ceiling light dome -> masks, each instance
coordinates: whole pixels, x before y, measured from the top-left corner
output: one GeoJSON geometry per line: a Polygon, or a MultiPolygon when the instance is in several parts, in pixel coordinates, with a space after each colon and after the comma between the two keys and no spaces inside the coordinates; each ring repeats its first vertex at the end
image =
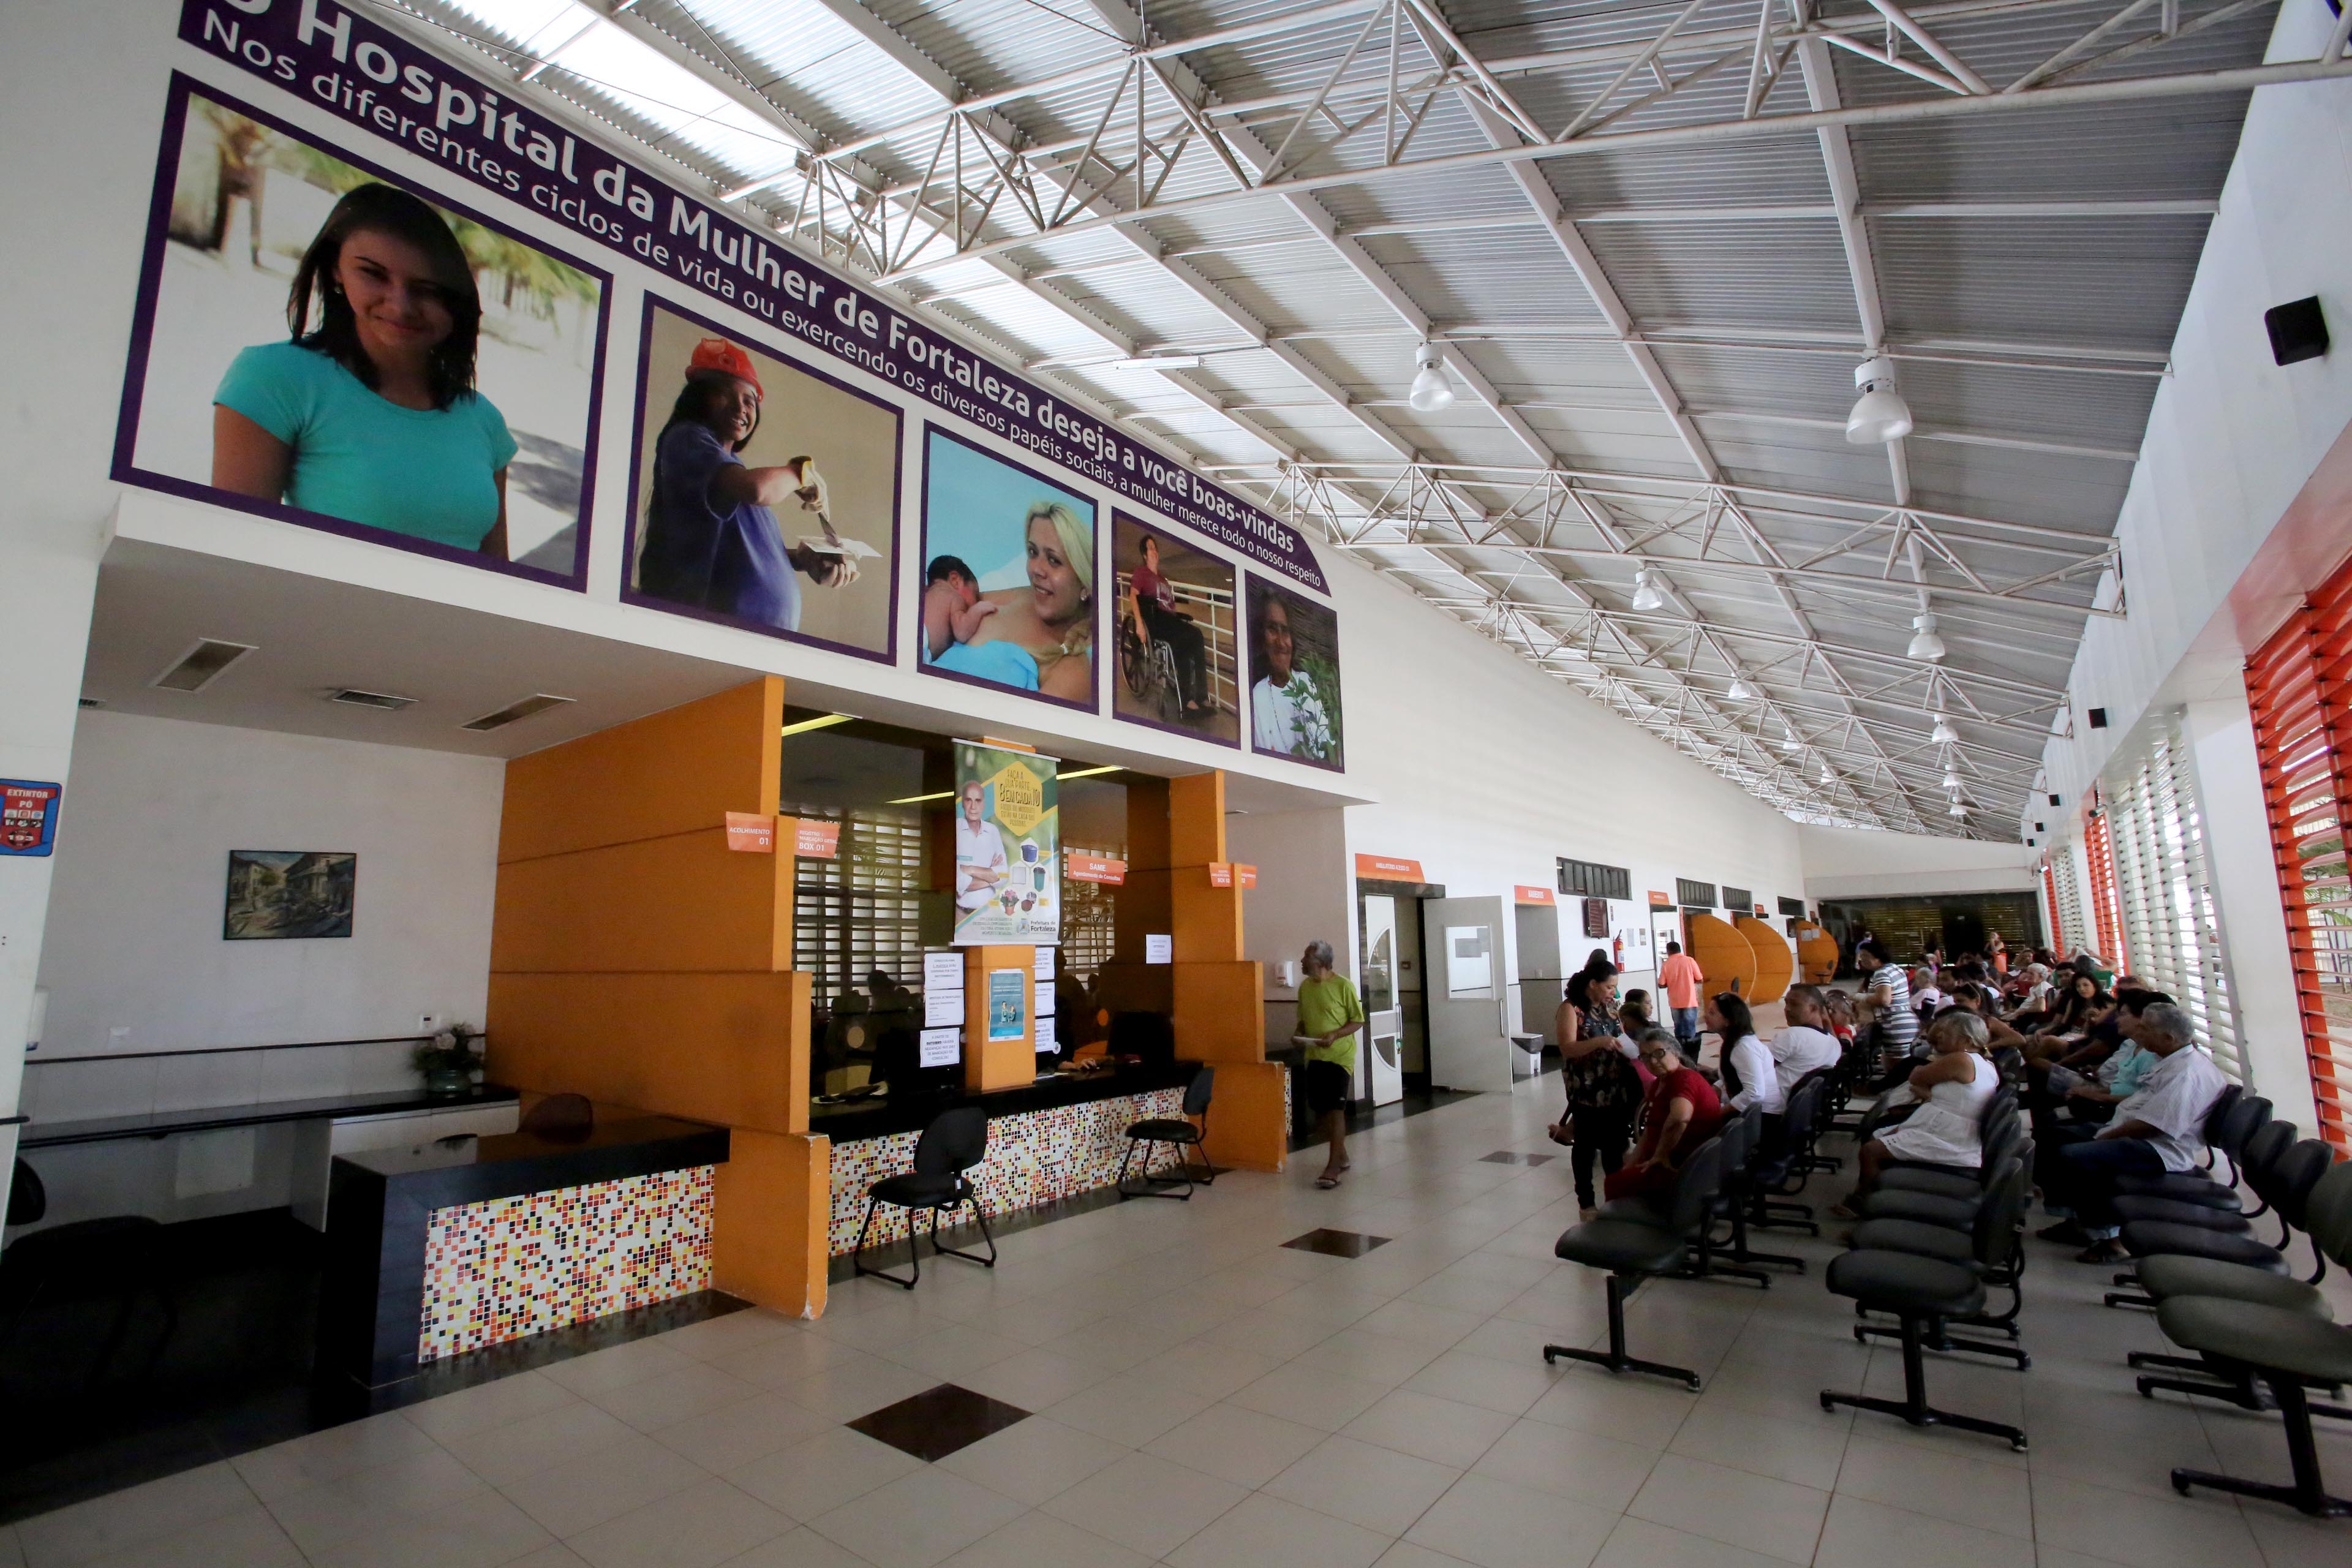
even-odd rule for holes
{"type": "Polygon", "coordinates": [[[1407,400],[1412,408],[1421,413],[1433,413],[1449,406],[1454,399],[1454,394],[1445,374],[1442,354],[1435,345],[1423,343],[1417,352],[1415,373],[1407,400]]]}
{"type": "Polygon", "coordinates": [[[1665,608],[1666,601],[1663,593],[1657,588],[1654,574],[1647,568],[1638,569],[1635,574],[1635,589],[1632,598],[1632,606],[1635,611],[1647,613],[1665,608]]]}
{"type": "Polygon", "coordinates": [[[1948,790],[1957,790],[1961,787],[1962,782],[1955,768],[1948,766],[1942,779],[1942,786],[1948,790]]]}
{"type": "Polygon", "coordinates": [[[1926,661],[1939,661],[1945,658],[1948,650],[1944,642],[1937,634],[1937,619],[1933,614],[1923,613],[1913,619],[1915,634],[1908,645],[1906,654],[1909,658],[1926,661]]]}
{"type": "Polygon", "coordinates": [[[1730,701],[1743,701],[1754,700],[1758,695],[1756,689],[1745,680],[1744,676],[1735,675],[1727,692],[1730,701]]]}
{"type": "Polygon", "coordinates": [[[1945,715],[1938,713],[1933,715],[1934,727],[1931,732],[1931,742],[1941,744],[1953,744],[1958,742],[1958,737],[1956,731],[1945,715]]]}
{"type": "Polygon", "coordinates": [[[1784,734],[1780,742],[1780,749],[1785,753],[1796,754],[1801,749],[1801,742],[1792,727],[1784,734]]]}
{"type": "Polygon", "coordinates": [[[1948,808],[1948,815],[1952,817],[1958,819],[1967,817],[1969,807],[1959,800],[1955,799],[1948,808]]]}
{"type": "Polygon", "coordinates": [[[1829,764],[1825,761],[1822,765],[1819,774],[1819,782],[1824,784],[1833,784],[1836,781],[1836,776],[1829,764]]]}
{"type": "Polygon", "coordinates": [[[1861,394],[1852,409],[1845,426],[1845,438],[1850,444],[1867,445],[1889,442],[1906,437],[1913,428],[1912,413],[1896,387],[1893,360],[1881,354],[1867,361],[1856,369],[1854,378],[1861,394]]]}

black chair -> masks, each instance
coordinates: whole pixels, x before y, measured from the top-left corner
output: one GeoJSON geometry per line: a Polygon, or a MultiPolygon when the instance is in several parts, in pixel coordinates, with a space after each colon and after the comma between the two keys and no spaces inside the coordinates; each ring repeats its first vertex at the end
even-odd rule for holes
{"type": "MultiPolygon", "coordinates": [[[[2257,1157],[2256,1144],[2280,1142],[2279,1128],[2291,1139],[2294,1124],[2273,1120],[2249,1143],[2244,1172],[2247,1183],[2282,1226],[2278,1245],[2266,1244],[2250,1231],[2228,1232],[2204,1225],[2157,1220],[2127,1221],[2121,1228],[2122,1244],[2136,1260],[2159,1256],[2180,1256],[2249,1266],[2283,1275],[2290,1271],[2285,1250],[2304,1223],[2308,1198],[2333,1162],[2333,1152],[2316,1138],[2296,1141],[2273,1160],[2257,1157]]],[[[2151,1307],[2158,1303],[2145,1290],[2108,1292],[2103,1299],[2107,1306],[2151,1307]]],[[[2316,1284],[2326,1275],[2326,1258],[2317,1253],[2309,1283],[2316,1284]]],[[[2115,1277],[2118,1285],[2139,1285],[2137,1267],[2115,1277]]]]}
{"type": "Polygon", "coordinates": [[[870,1187],[868,1205],[853,1253],[853,1274],[880,1278],[911,1291],[919,1282],[919,1247],[913,1212],[926,1210],[931,1213],[930,1239],[935,1254],[961,1258],[992,1268],[998,1258],[978,1193],[963,1173],[985,1160],[989,1124],[984,1111],[974,1106],[943,1111],[922,1131],[914,1152],[912,1172],[878,1181],[870,1187]],[[909,1209],[908,1226],[912,1275],[902,1276],[864,1265],[862,1256],[876,1208],[881,1203],[909,1209]],[[969,1204],[988,1249],[987,1257],[943,1246],[938,1237],[941,1215],[969,1204]]]}
{"type": "MultiPolygon", "coordinates": [[[[2331,1305],[2318,1286],[2258,1268],[2203,1258],[2168,1255],[2141,1259],[2138,1277],[2143,1288],[2158,1304],[2195,1297],[2305,1313],[2323,1319],[2331,1318],[2331,1305]]],[[[2257,1413],[2275,1408],[2251,1367],[2242,1363],[2218,1363],[2209,1356],[2185,1357],[2137,1351],[2126,1357],[2130,1367],[2208,1374],[2203,1378],[2140,1377],[2136,1384],[2143,1396],[2152,1398],[2158,1390],[2221,1399],[2257,1413]]],[[[2352,1266],[2352,1162],[2337,1161],[2313,1189],[2304,1212],[2314,1253],[2352,1266]]],[[[2312,1414],[2352,1420],[2352,1408],[2317,1405],[2312,1414]]]]}
{"type": "MultiPolygon", "coordinates": [[[[2294,1480],[2286,1487],[2180,1468],[2170,1471],[2173,1489],[2185,1495],[2196,1487],[2283,1502],[2315,1518],[2352,1515],[2352,1500],[2327,1495],[2321,1476],[2307,1387],[2336,1387],[2352,1381],[2352,1328],[2337,1325],[2323,1311],[2211,1296],[2168,1298],[2158,1309],[2158,1323],[2168,1341],[2197,1352],[2233,1387],[2261,1380],[2284,1419],[2294,1480]]],[[[2315,1248],[2352,1268],[2352,1168],[2339,1163],[2323,1179],[2310,1206],[2315,1248]]]]}
{"type": "MultiPolygon", "coordinates": [[[[2025,1217],[2031,1200],[2032,1144],[2027,1143],[2001,1156],[1987,1189],[1992,1197],[1979,1208],[1973,1224],[1966,1232],[1915,1220],[1885,1219],[1867,1221],[1854,1231],[1852,1245],[1856,1249],[1903,1252],[1971,1268],[1987,1287],[2008,1289],[2012,1300],[2002,1313],[1979,1311],[1935,1321],[1927,1347],[1941,1352],[1969,1351],[2011,1361],[2022,1371],[2032,1363],[2021,1348],[1951,1336],[1952,1325],[1994,1329],[2017,1342],[2022,1304],[2021,1279],[2026,1262],[2025,1217]]],[[[1853,1330],[1857,1341],[1896,1335],[1897,1328],[1864,1321],[1853,1330]]],[[[1866,1317],[1871,1308],[1858,1301],[1857,1315],[1866,1317]]]]}
{"type": "MultiPolygon", "coordinates": [[[[2017,1452],[2027,1449],[2027,1435],[2018,1427],[1935,1408],[1927,1401],[1923,1357],[1932,1337],[1959,1347],[2011,1356],[2024,1366],[2024,1352],[1984,1343],[1950,1342],[1942,1324],[1980,1315],[1986,1301],[1986,1284],[1974,1258],[1966,1263],[1893,1250],[1864,1249],[1847,1252],[1831,1262],[1826,1279],[1831,1291],[1854,1299],[1862,1308],[1896,1317],[1903,1351],[1906,1395],[1900,1402],[1823,1389],[1819,1400],[1825,1412],[1842,1405],[1895,1415],[1916,1426],[1945,1426],[2005,1438],[2017,1452]]],[[[1989,1201],[2005,1209],[2014,1206],[2014,1217],[1997,1214],[1979,1235],[2000,1232],[2003,1222],[2021,1226],[2028,1196],[2023,1167],[2013,1154],[2001,1164],[2007,1178],[1988,1185],[1989,1201]]]]}
{"type": "Polygon", "coordinates": [[[1549,1344],[1542,1351],[1548,1365],[1563,1357],[1602,1366],[1617,1373],[1631,1371],[1677,1379],[1696,1392],[1702,1381],[1695,1371],[1634,1358],[1626,1353],[1623,1302],[1647,1280],[1664,1277],[1687,1277],[1691,1271],[1694,1251],[1711,1224],[1710,1201],[1720,1188],[1723,1153],[1719,1136],[1696,1149],[1680,1170],[1666,1226],[1629,1218],[1597,1217],[1567,1230],[1556,1242],[1555,1255],[1565,1261],[1606,1270],[1610,1345],[1606,1352],[1549,1344]]]}
{"type": "Polygon", "coordinates": [[[1121,1201],[1136,1196],[1171,1198],[1188,1202],[1195,1184],[1213,1185],[1215,1173],[1205,1153],[1205,1135],[1213,1087],[1214,1068],[1202,1065],[1187,1088],[1181,1103],[1182,1119],[1149,1119],[1130,1124],[1124,1133],[1129,1142],[1114,1187],[1121,1201]],[[1178,1176],[1154,1175],[1150,1171],[1153,1147],[1165,1144],[1177,1149],[1181,1174],[1178,1176]],[[1143,1187],[1132,1191],[1128,1187],[1129,1169],[1139,1147],[1143,1148],[1143,1187]],[[1202,1152],[1197,1173],[1191,1156],[1195,1149],[1202,1152]],[[1181,1185],[1182,1191],[1158,1190],[1181,1185]]]}
{"type": "Polygon", "coordinates": [[[546,1096],[532,1107],[520,1121],[519,1131],[556,1142],[583,1142],[593,1135],[594,1125],[594,1106],[587,1097],[574,1093],[562,1093],[546,1096]]]}
{"type": "MultiPolygon", "coordinates": [[[[165,1324],[148,1353],[141,1376],[151,1374],[178,1328],[178,1307],[164,1254],[163,1223],[143,1215],[115,1215],[59,1224],[19,1237],[0,1255],[0,1300],[13,1299],[5,1328],[0,1330],[0,1348],[11,1342],[26,1315],[46,1296],[62,1292],[119,1300],[114,1319],[88,1374],[88,1386],[98,1387],[128,1334],[140,1295],[152,1294],[162,1307],[165,1324]]],[[[48,1205],[45,1184],[29,1163],[16,1160],[5,1221],[9,1227],[36,1224],[46,1216],[48,1205]]]]}
{"type": "Polygon", "coordinates": [[[1825,1127],[1832,1068],[1819,1068],[1802,1075],[1790,1089],[1776,1137],[1761,1138],[1746,1173],[1743,1228],[1799,1230],[1816,1237],[1821,1231],[1810,1205],[1793,1201],[1803,1190],[1810,1173],[1825,1164],[1814,1152],[1825,1127]]]}
{"type": "MultiPolygon", "coordinates": [[[[1741,1115],[1724,1123],[1726,1149],[1722,1189],[1710,1206],[1729,1223],[1728,1249],[1722,1255],[1731,1266],[1771,1266],[1805,1273],[1806,1264],[1802,1258],[1754,1251],[1748,1243],[1750,1225],[1771,1223],[1763,1215],[1771,1206],[1764,1194],[1783,1180],[1799,1162],[1790,1140],[1784,1136],[1777,1148],[1767,1147],[1766,1117],[1760,1107],[1751,1105],[1741,1115]]],[[[1808,1098],[1802,1079],[1789,1098],[1784,1128],[1810,1120],[1818,1104],[1818,1093],[1808,1098]]]]}
{"type": "Polygon", "coordinates": [[[1980,1141],[1981,1157],[1977,1170],[1917,1168],[1887,1173],[1916,1184],[1909,1187],[1884,1184],[1863,1198],[1857,1212],[1866,1220],[1908,1219],[1963,1231],[1971,1227],[1987,1198],[1988,1185],[2006,1157],[2028,1143],[2024,1131],[2014,1113],[2000,1116],[1984,1128],[1980,1141]]]}
{"type": "MultiPolygon", "coordinates": [[[[1923,1192],[1948,1196],[1969,1196],[1983,1185],[1985,1167],[1981,1159],[1977,1166],[1962,1166],[1943,1163],[1907,1159],[1890,1160],[1881,1170],[1879,1190],[1923,1192]]],[[[2024,1133],[2017,1117],[2018,1101],[2014,1091],[2005,1087],[1994,1090],[1979,1111],[1978,1121],[1980,1148],[1995,1148],[1994,1162],[2024,1133]]]]}

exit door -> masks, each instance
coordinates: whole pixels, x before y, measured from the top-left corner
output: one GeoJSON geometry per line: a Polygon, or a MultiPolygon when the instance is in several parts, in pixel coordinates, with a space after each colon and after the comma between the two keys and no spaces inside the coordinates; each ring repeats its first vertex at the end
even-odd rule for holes
{"type": "Polygon", "coordinates": [[[1502,900],[1491,897],[1423,900],[1421,904],[1430,1080],[1433,1086],[1463,1090],[1510,1089],[1513,1046],[1507,1034],[1502,900]]]}
{"type": "Polygon", "coordinates": [[[1367,1049],[1360,1052],[1351,1099],[1369,1099],[1375,1106],[1399,1101],[1403,1092],[1402,1056],[1404,1016],[1400,987],[1396,898],[1389,895],[1365,895],[1361,900],[1364,942],[1362,1001],[1367,1021],[1367,1049]]]}
{"type": "Polygon", "coordinates": [[[1680,910],[1672,908],[1654,909],[1650,911],[1654,967],[1662,966],[1667,955],[1667,943],[1683,942],[1683,922],[1680,910]]]}

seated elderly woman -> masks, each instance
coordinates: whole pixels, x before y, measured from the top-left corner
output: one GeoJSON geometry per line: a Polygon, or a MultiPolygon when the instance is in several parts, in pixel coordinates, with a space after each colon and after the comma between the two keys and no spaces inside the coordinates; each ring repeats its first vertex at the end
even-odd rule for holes
{"type": "Polygon", "coordinates": [[[1637,1037],[1641,1062],[1653,1077],[1642,1105],[1640,1139],[1628,1162],[1606,1176],[1604,1193],[1609,1200],[1668,1194],[1673,1191],[1683,1160],[1718,1131],[1726,1113],[1716,1089],[1681,1057],[1679,1042],[1670,1031],[1652,1026],[1637,1037]]]}
{"type": "Polygon", "coordinates": [[[1936,1018],[1927,1031],[1929,1055],[1894,1093],[1916,1100],[1916,1107],[1903,1122],[1872,1137],[1860,1150],[1861,1181],[1853,1195],[1830,1211],[1842,1217],[1857,1219],[1859,1200],[1876,1187],[1880,1174],[1892,1160],[1908,1160],[1974,1169],[1982,1162],[1979,1123],[1985,1105],[1999,1087],[2000,1072],[1989,1056],[1987,1032],[1983,1019],[1957,1008],[1936,1018]]]}

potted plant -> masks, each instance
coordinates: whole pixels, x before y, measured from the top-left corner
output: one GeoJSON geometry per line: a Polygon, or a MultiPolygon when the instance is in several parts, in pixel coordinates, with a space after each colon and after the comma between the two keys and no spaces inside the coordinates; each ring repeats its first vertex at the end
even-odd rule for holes
{"type": "Polygon", "coordinates": [[[484,1060],[478,1047],[485,1037],[470,1026],[462,1023],[450,1026],[414,1048],[411,1064],[423,1075],[427,1094],[455,1096],[469,1093],[484,1060]]]}

